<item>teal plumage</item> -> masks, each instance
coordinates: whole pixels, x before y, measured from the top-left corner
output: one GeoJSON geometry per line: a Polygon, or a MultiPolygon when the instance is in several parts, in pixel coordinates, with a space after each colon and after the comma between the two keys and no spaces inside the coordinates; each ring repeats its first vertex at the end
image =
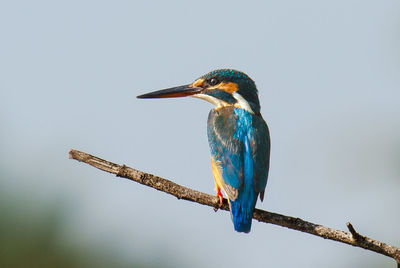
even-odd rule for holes
{"type": "Polygon", "coordinates": [[[263,199],[265,186],[267,181],[269,164],[269,134],[267,126],[264,121],[260,116],[254,115],[244,110],[229,106],[216,110],[211,110],[208,121],[208,137],[212,158],[220,164],[222,176],[225,185],[223,187],[230,201],[231,214],[235,230],[241,232],[249,232],[251,227],[252,217],[258,195],[263,199]]]}
{"type": "Polygon", "coordinates": [[[213,103],[216,107],[210,111],[208,119],[207,130],[212,162],[212,169],[218,195],[222,204],[221,188],[225,193],[229,201],[232,219],[235,231],[248,233],[251,229],[252,217],[258,196],[263,201],[269,170],[270,146],[270,137],[268,128],[260,113],[260,106],[257,89],[253,80],[243,73],[232,69],[221,69],[205,74],[191,84],[153,92],[139,96],[139,98],[157,98],[191,96],[203,99],[213,103]]]}

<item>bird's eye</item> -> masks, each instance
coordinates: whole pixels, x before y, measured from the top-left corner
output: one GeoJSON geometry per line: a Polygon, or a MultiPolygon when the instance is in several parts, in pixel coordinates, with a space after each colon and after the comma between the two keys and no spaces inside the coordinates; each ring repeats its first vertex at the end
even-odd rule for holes
{"type": "Polygon", "coordinates": [[[217,78],[211,78],[209,81],[209,85],[214,86],[218,84],[219,82],[217,78]]]}

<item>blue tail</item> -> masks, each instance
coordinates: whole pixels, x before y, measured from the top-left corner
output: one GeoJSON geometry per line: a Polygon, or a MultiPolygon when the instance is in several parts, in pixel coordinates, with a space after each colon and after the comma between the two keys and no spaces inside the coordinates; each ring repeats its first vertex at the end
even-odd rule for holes
{"type": "Polygon", "coordinates": [[[235,230],[239,232],[243,232],[247,233],[250,232],[252,220],[253,213],[258,196],[258,193],[256,193],[253,180],[253,161],[252,157],[250,153],[248,137],[245,137],[244,142],[245,147],[244,164],[244,179],[243,188],[239,190],[238,196],[234,201],[230,201],[231,205],[231,215],[235,230]]]}
{"type": "Polygon", "coordinates": [[[251,186],[250,191],[244,191],[240,193],[235,201],[231,201],[231,215],[235,230],[239,232],[249,233],[251,229],[252,219],[254,210],[258,195],[251,186]]]}

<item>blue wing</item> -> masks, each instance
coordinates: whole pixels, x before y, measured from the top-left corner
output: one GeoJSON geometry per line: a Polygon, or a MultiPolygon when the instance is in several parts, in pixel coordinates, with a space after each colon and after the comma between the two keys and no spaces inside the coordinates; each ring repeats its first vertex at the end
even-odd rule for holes
{"type": "Polygon", "coordinates": [[[253,134],[250,140],[250,147],[251,147],[254,166],[253,167],[254,173],[253,177],[255,189],[255,191],[260,193],[260,198],[263,202],[265,187],[266,187],[269,171],[270,147],[270,137],[269,130],[267,125],[261,116],[253,116],[252,120],[253,130],[253,134]]]}
{"type": "Polygon", "coordinates": [[[267,180],[269,164],[269,135],[267,126],[261,116],[251,114],[244,110],[231,107],[225,107],[220,109],[211,111],[208,120],[208,134],[211,152],[213,161],[218,163],[220,167],[220,174],[223,180],[223,188],[227,195],[230,201],[231,213],[236,231],[246,232],[250,231],[252,215],[259,192],[262,199],[267,180]]]}
{"type": "Polygon", "coordinates": [[[227,193],[229,198],[234,200],[237,195],[237,190],[239,190],[243,184],[243,164],[244,146],[242,141],[234,137],[236,131],[238,118],[233,112],[232,109],[227,109],[211,110],[208,121],[208,133],[209,143],[213,160],[217,162],[220,168],[221,175],[227,187],[223,187],[227,193]]]}

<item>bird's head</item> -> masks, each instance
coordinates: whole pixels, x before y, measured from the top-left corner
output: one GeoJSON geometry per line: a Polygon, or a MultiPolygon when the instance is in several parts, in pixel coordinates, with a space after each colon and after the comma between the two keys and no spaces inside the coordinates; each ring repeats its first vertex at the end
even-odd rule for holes
{"type": "Polygon", "coordinates": [[[170,88],[149,93],[137,96],[139,98],[165,98],[191,96],[206,100],[215,105],[217,108],[227,106],[233,106],[244,109],[252,113],[258,114],[260,111],[260,107],[257,88],[253,80],[243,72],[230,69],[219,69],[208,73],[195,80],[193,83],[187,85],[170,88]]]}

